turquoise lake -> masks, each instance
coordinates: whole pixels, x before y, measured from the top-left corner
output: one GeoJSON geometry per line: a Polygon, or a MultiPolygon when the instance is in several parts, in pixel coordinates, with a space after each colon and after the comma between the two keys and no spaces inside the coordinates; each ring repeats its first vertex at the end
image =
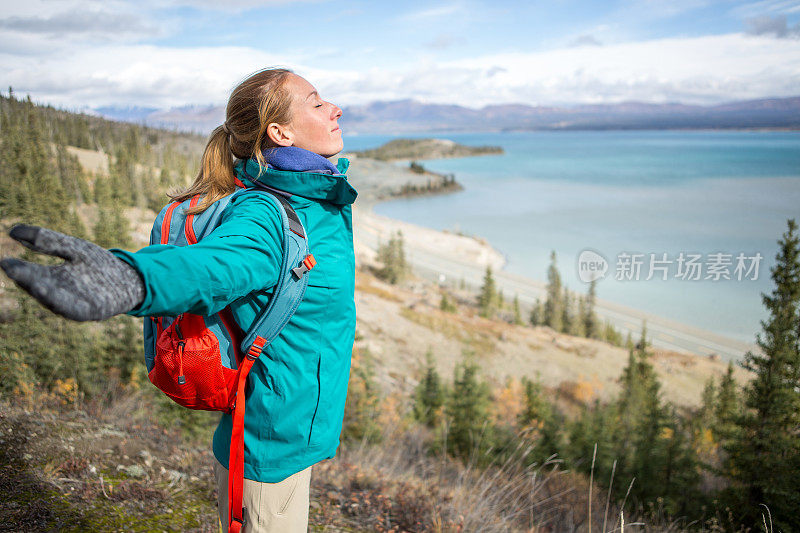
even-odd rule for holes
{"type": "Polygon", "coordinates": [[[760,295],[773,289],[770,271],[789,217],[800,223],[800,132],[730,131],[633,131],[557,132],[459,133],[345,137],[345,150],[371,148],[397,137],[438,137],[469,145],[497,145],[505,149],[503,155],[424,161],[426,169],[454,174],[465,190],[453,194],[388,201],[375,206],[376,213],[436,229],[453,230],[485,238],[507,258],[506,271],[545,281],[551,250],[555,250],[562,280],[570,290],[585,293],[589,285],[578,278],[577,258],[581,251],[589,248],[607,259],[610,270],[597,284],[598,297],[752,343],[767,314],[760,295]],[[678,256],[696,254],[700,280],[678,278],[678,256]],[[638,279],[634,271],[617,279],[616,269],[626,254],[639,256],[642,262],[638,279]],[[668,279],[659,270],[647,281],[651,259],[661,260],[668,279]],[[749,271],[735,272],[736,260],[740,253],[749,271]],[[762,256],[756,272],[751,258],[762,256]]]}

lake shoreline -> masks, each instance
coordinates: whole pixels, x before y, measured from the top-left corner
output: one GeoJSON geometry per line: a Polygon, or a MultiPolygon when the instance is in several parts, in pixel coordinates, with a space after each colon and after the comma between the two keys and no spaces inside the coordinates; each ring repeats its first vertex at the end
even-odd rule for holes
{"type": "MultiPolygon", "coordinates": [[[[379,243],[388,241],[391,232],[399,230],[403,233],[411,264],[431,281],[447,284],[457,279],[476,290],[480,287],[486,266],[491,266],[499,287],[509,299],[518,294],[521,304],[529,308],[537,298],[542,302],[546,294],[546,282],[541,280],[504,271],[509,259],[486,239],[475,235],[460,235],[380,215],[375,210],[377,204],[404,198],[391,195],[374,195],[368,186],[361,195],[361,188],[357,186],[360,196],[353,210],[355,245],[361,263],[374,261],[374,251],[379,243]]],[[[630,332],[633,339],[638,339],[643,322],[647,320],[648,336],[657,347],[709,357],[719,356],[723,359],[740,359],[748,350],[758,351],[756,345],[614,302],[598,299],[597,312],[603,319],[607,319],[624,335],[630,332]]],[[[399,182],[413,174],[405,169],[389,163],[381,163],[389,166],[391,171],[405,175],[399,182]]],[[[357,159],[351,169],[356,170],[366,159],[357,159]]],[[[440,196],[449,191],[440,191],[434,194],[440,196]]]]}

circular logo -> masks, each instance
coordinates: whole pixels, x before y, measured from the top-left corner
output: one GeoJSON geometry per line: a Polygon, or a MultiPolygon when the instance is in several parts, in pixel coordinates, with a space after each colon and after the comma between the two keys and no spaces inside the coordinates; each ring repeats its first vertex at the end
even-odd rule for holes
{"type": "Polygon", "coordinates": [[[579,254],[577,260],[577,271],[580,281],[587,283],[604,278],[609,268],[608,261],[599,253],[590,249],[584,249],[579,254]]]}

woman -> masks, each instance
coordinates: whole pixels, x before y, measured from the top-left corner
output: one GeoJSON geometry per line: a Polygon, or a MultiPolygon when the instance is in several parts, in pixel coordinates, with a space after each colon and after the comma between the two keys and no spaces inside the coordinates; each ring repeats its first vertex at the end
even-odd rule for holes
{"type": "MultiPolygon", "coordinates": [[[[351,207],[357,193],[346,181],[347,160],[341,158],[337,167],[326,159],[340,152],[344,146],[337,122],[343,111],[322,98],[309,82],[287,69],[267,69],[250,76],[234,89],[228,102],[225,123],[213,131],[203,155],[201,169],[191,188],[173,198],[179,201],[202,193],[196,212],[235,190],[237,180],[249,187],[255,180],[286,193],[308,234],[309,247],[317,263],[310,272],[305,296],[289,323],[251,369],[246,393],[244,478],[245,531],[307,531],[310,473],[314,463],[334,456],[339,443],[355,328],[354,277],[351,207]]],[[[174,316],[184,312],[208,316],[229,306],[239,327],[248,330],[277,282],[281,261],[283,231],[279,211],[264,195],[250,194],[234,198],[216,230],[193,246],[151,245],[135,253],[119,250],[107,251],[85,241],[33,226],[15,226],[10,235],[29,248],[67,259],[63,266],[49,267],[6,258],[1,265],[8,275],[47,307],[74,320],[101,320],[122,312],[136,316],[174,316]]],[[[223,415],[213,437],[220,520],[227,532],[227,466],[231,429],[231,415],[223,415]]]]}

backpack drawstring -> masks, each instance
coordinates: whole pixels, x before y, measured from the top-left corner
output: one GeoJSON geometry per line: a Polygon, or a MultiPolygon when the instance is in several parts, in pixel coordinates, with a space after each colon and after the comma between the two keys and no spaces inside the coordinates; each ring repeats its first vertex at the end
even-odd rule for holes
{"type": "Polygon", "coordinates": [[[175,330],[178,336],[181,340],[178,344],[178,382],[181,386],[186,383],[186,379],[183,370],[183,355],[185,344],[186,344],[183,340],[183,336],[179,326],[179,322],[183,315],[181,315],[175,325],[175,330]]]}

